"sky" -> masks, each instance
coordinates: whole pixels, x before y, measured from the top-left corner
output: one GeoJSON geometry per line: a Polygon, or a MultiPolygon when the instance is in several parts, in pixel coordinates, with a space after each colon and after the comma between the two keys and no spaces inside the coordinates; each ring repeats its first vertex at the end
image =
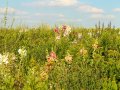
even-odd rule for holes
{"type": "Polygon", "coordinates": [[[12,25],[10,24],[14,21],[12,20],[15,19],[14,26],[18,25],[37,26],[41,24],[47,24],[51,25],[64,24],[75,25],[79,26],[92,27],[100,21],[102,24],[103,22],[107,25],[111,20],[112,24],[113,26],[114,24],[117,28],[118,27],[120,26],[120,0],[0,0],[0,22],[2,26],[2,19],[3,19],[6,8],[7,7],[8,7],[7,24],[8,25],[12,25]],[[5,3],[8,1],[8,4],[5,3]]]}

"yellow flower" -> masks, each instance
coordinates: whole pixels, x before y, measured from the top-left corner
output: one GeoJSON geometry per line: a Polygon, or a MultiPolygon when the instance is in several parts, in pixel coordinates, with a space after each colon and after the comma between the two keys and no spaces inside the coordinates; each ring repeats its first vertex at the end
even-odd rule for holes
{"type": "Polygon", "coordinates": [[[69,64],[73,63],[72,62],[72,55],[68,54],[65,58],[65,61],[69,64]]]}
{"type": "Polygon", "coordinates": [[[86,55],[87,54],[87,50],[83,47],[80,51],[81,56],[82,55],[86,55]]]}
{"type": "Polygon", "coordinates": [[[98,47],[98,45],[97,44],[93,44],[92,46],[95,51],[98,47]]]}
{"type": "Polygon", "coordinates": [[[98,47],[98,40],[96,39],[94,44],[92,46],[95,51],[98,47]]]}

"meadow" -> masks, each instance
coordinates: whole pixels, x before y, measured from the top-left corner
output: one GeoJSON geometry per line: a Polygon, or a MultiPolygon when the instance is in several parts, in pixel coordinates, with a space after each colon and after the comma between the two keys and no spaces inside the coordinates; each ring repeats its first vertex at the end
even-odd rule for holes
{"type": "Polygon", "coordinates": [[[26,28],[22,27],[12,28],[0,28],[0,90],[120,90],[120,28],[113,28],[109,23],[108,27],[98,25],[94,28],[74,27],[67,25],[62,25],[54,27],[50,27],[49,25],[42,25],[37,28],[26,28]]]}

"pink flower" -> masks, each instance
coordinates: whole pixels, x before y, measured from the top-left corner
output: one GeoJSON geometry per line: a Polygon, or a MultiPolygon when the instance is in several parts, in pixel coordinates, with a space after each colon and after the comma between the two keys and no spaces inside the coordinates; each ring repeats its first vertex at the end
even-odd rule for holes
{"type": "Polygon", "coordinates": [[[57,26],[54,30],[55,33],[59,34],[59,28],[57,26]]]}
{"type": "Polygon", "coordinates": [[[53,57],[51,58],[56,59],[57,58],[56,53],[52,51],[51,53],[50,51],[50,57],[53,57]]]}
{"type": "Polygon", "coordinates": [[[64,24],[62,27],[62,30],[66,30],[67,28],[66,24],[65,26],[64,24]]]}

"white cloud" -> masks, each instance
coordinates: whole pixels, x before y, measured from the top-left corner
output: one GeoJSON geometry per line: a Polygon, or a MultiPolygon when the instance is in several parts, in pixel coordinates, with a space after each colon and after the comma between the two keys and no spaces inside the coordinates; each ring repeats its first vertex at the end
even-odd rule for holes
{"type": "Polygon", "coordinates": [[[35,16],[42,17],[57,17],[61,18],[66,17],[62,14],[56,13],[35,13],[35,16]]]}
{"type": "Polygon", "coordinates": [[[95,19],[114,19],[116,17],[113,15],[109,15],[111,14],[106,15],[100,14],[94,14],[90,16],[92,17],[90,18],[95,19]]]}
{"type": "Polygon", "coordinates": [[[19,15],[15,16],[15,19],[20,19],[27,20],[27,19],[31,20],[33,18],[30,16],[22,16],[19,15]]]}
{"type": "Polygon", "coordinates": [[[77,0],[54,0],[49,2],[51,3],[48,5],[53,6],[71,6],[76,4],[77,2],[77,0]]]}
{"type": "Polygon", "coordinates": [[[81,22],[83,20],[81,19],[71,19],[64,18],[56,20],[59,22],[76,22],[74,23],[78,22],[81,22]]]}
{"type": "Polygon", "coordinates": [[[115,12],[120,12],[120,8],[116,8],[112,10],[115,12]]]}
{"type": "Polygon", "coordinates": [[[72,6],[76,4],[77,4],[78,0],[50,0],[52,1],[48,0],[38,0],[33,2],[27,3],[23,3],[24,6],[28,6],[37,7],[49,7],[47,6],[55,7],[59,7],[68,6],[72,6]]]}
{"type": "Polygon", "coordinates": [[[59,17],[64,18],[65,16],[66,15],[60,14],[59,13],[59,17]]]}
{"type": "MultiPolygon", "coordinates": [[[[28,12],[20,10],[14,9],[16,8],[8,7],[7,12],[9,14],[14,14],[14,13],[19,15],[23,15],[28,14],[28,12]]],[[[0,14],[4,14],[6,12],[6,8],[4,7],[2,8],[0,8],[0,14]]]]}
{"type": "Polygon", "coordinates": [[[28,13],[28,12],[20,10],[16,10],[15,13],[19,15],[27,15],[28,13]]]}
{"type": "Polygon", "coordinates": [[[95,14],[91,15],[91,18],[102,18],[104,16],[101,14],[95,14]]]}
{"type": "Polygon", "coordinates": [[[90,13],[94,13],[99,14],[100,13],[104,13],[104,10],[96,7],[84,4],[80,5],[78,9],[85,12],[90,13]]]}

